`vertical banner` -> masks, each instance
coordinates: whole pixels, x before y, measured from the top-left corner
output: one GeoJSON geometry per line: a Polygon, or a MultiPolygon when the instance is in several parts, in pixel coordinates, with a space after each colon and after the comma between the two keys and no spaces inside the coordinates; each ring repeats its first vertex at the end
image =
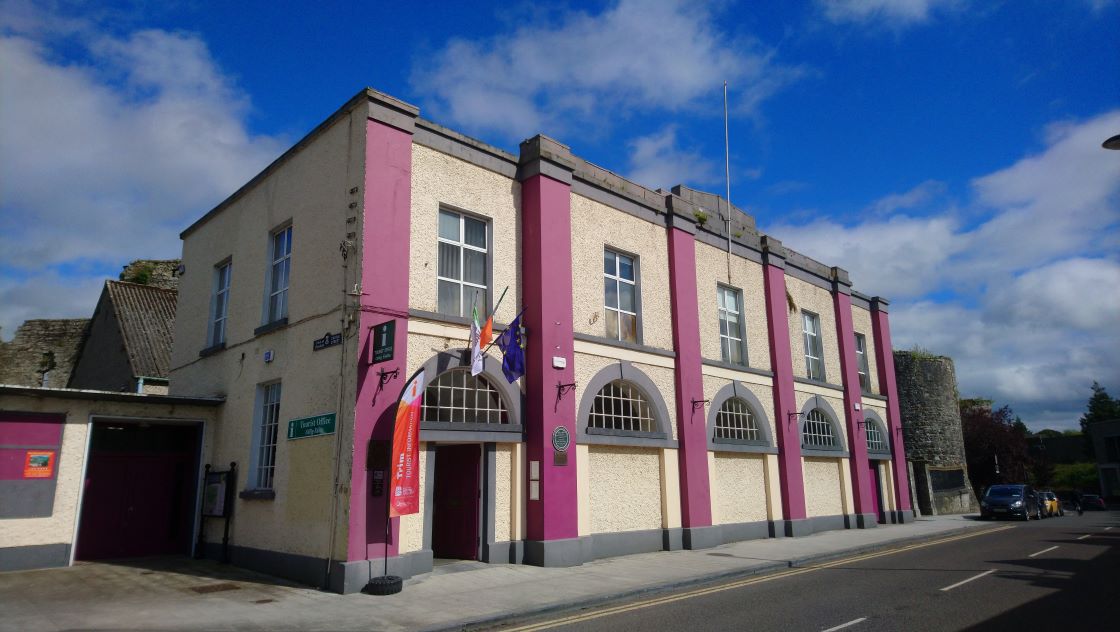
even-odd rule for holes
{"type": "Polygon", "coordinates": [[[420,415],[423,398],[425,374],[422,369],[405,388],[399,403],[394,424],[391,464],[392,470],[391,480],[390,517],[419,513],[419,473],[418,452],[420,415]]]}

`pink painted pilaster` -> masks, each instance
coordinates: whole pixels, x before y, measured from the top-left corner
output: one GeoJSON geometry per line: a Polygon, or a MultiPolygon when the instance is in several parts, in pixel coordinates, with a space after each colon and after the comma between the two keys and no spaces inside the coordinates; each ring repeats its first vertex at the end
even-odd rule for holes
{"type": "Polygon", "coordinates": [[[887,429],[890,434],[890,440],[892,459],[892,471],[896,496],[896,505],[907,520],[913,517],[912,510],[906,454],[901,427],[901,421],[890,331],[886,300],[877,297],[872,299],[871,307],[873,336],[877,363],[877,372],[882,395],[887,396],[887,429]]]}
{"type": "MultiPolygon", "coordinates": [[[[695,237],[692,233],[675,226],[669,229],[669,267],[672,314],[672,334],[676,358],[675,387],[682,526],[686,529],[712,526],[708,470],[706,406],[692,404],[704,400],[696,278],[695,237]]],[[[689,537],[685,545],[696,549],[701,540],[689,537]]],[[[674,223],[681,220],[674,216],[674,223]]]]}
{"type": "MultiPolygon", "coordinates": [[[[388,491],[376,498],[370,496],[371,471],[366,470],[370,439],[391,441],[397,401],[407,379],[409,252],[411,241],[411,179],[412,125],[417,114],[415,108],[386,96],[370,93],[369,118],[366,123],[363,204],[360,314],[357,353],[358,382],[355,411],[347,550],[347,561],[381,558],[386,554],[385,544],[388,491]],[[389,320],[396,320],[393,359],[374,366],[368,365],[371,328],[389,320]],[[388,381],[379,391],[378,369],[398,370],[398,377],[388,381]]],[[[398,554],[399,519],[393,519],[387,553],[391,558],[398,554]]]]}
{"type": "MultiPolygon", "coordinates": [[[[773,386],[774,408],[779,468],[779,484],[785,521],[805,520],[806,516],[806,507],[801,459],[801,446],[798,421],[795,416],[798,410],[795,398],[785,276],[785,250],[779,241],[768,236],[763,236],[764,282],[773,386]]],[[[791,525],[787,524],[786,533],[791,534],[791,525]]]]}
{"type": "Polygon", "coordinates": [[[877,516],[872,503],[866,439],[856,353],[850,291],[850,286],[846,285],[847,273],[840,268],[833,268],[833,296],[844,396],[846,433],[848,437],[849,461],[853,491],[854,508],[860,528],[877,525],[877,516]]]}
{"type": "Polygon", "coordinates": [[[540,463],[540,499],[527,501],[526,561],[544,566],[561,566],[581,563],[578,545],[578,497],[575,444],[576,430],[576,405],[574,391],[568,388],[559,396],[557,384],[574,384],[571,217],[570,207],[571,169],[564,163],[569,149],[549,138],[537,136],[522,143],[519,177],[521,181],[522,255],[522,296],[526,331],[526,404],[523,416],[526,432],[527,460],[540,463]],[[557,427],[567,428],[572,444],[568,450],[566,464],[557,464],[552,443],[553,434],[557,427]],[[564,368],[554,368],[553,357],[564,359],[564,368]]]}

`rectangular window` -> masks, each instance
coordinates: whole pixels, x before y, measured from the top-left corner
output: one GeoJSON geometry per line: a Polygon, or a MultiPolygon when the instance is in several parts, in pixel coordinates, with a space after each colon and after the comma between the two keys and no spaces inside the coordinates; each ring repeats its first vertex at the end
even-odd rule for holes
{"type": "Polygon", "coordinates": [[[210,334],[209,346],[214,347],[223,344],[226,340],[226,327],[232,266],[230,261],[215,267],[215,273],[214,294],[212,298],[213,307],[210,328],[210,334]]]}
{"type": "Polygon", "coordinates": [[[290,278],[290,270],[292,239],[292,227],[288,226],[272,235],[271,252],[271,261],[268,306],[266,324],[278,321],[288,316],[288,293],[290,278]]]}
{"type": "Polygon", "coordinates": [[[277,382],[259,387],[258,397],[259,405],[253,480],[257,489],[272,489],[274,478],[277,440],[279,423],[279,414],[281,394],[281,384],[277,382]]]}
{"type": "Polygon", "coordinates": [[[746,365],[742,315],[742,294],[740,290],[718,285],[717,290],[717,303],[721,349],[721,357],[724,362],[740,365],[746,365]]]}
{"type": "Polygon", "coordinates": [[[478,310],[481,319],[488,311],[487,301],[489,284],[488,259],[488,223],[462,214],[440,209],[439,213],[437,278],[438,292],[438,312],[452,316],[471,317],[474,309],[478,310]]]}
{"type": "Polygon", "coordinates": [[[607,338],[638,344],[638,320],[639,308],[638,301],[636,260],[632,257],[606,249],[604,259],[605,315],[607,338]]]}
{"type": "Polygon", "coordinates": [[[802,310],[804,347],[807,377],[812,380],[825,381],[825,375],[823,361],[823,347],[821,339],[820,319],[818,315],[802,310]]]}
{"type": "Polygon", "coordinates": [[[866,347],[866,340],[863,334],[855,333],[855,346],[859,376],[860,389],[864,393],[871,393],[871,387],[866,347]]]}

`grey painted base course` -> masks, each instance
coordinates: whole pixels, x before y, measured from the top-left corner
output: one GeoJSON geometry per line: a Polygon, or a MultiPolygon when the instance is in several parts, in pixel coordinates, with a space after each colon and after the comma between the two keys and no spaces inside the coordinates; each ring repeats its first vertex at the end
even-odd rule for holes
{"type": "Polygon", "coordinates": [[[70,550],[71,546],[68,542],[55,544],[9,547],[0,548],[0,571],[15,571],[68,566],[70,562],[70,550]]]}
{"type": "Polygon", "coordinates": [[[329,590],[344,594],[359,592],[371,579],[385,574],[398,576],[407,579],[415,575],[431,572],[433,568],[433,554],[431,550],[419,550],[388,558],[387,570],[384,558],[349,562],[333,562],[329,590]]]}

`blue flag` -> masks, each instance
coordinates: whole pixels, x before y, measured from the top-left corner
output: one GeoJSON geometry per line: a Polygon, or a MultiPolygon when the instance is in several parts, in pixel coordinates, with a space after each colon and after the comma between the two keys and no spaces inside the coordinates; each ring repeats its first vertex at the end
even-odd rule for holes
{"type": "Polygon", "coordinates": [[[508,326],[498,339],[496,343],[503,352],[502,370],[508,381],[512,383],[525,374],[524,340],[521,330],[520,313],[508,326]]]}

